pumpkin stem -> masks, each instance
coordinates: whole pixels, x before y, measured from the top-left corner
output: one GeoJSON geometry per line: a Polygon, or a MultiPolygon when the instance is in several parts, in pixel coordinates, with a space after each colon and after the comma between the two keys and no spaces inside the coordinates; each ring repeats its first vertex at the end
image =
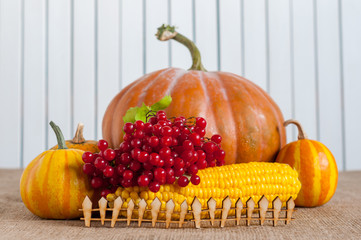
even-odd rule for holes
{"type": "Polygon", "coordinates": [[[57,140],[58,144],[58,149],[67,149],[67,148],[64,137],[59,127],[60,126],[58,126],[52,121],[49,123],[56,135],[57,140]]]}
{"type": "Polygon", "coordinates": [[[306,134],[303,129],[302,125],[296,120],[292,119],[285,121],[284,124],[285,127],[289,125],[290,124],[295,124],[298,129],[298,140],[306,139],[308,138],[306,134]]]}
{"type": "Polygon", "coordinates": [[[84,124],[82,123],[78,123],[78,124],[75,135],[72,141],[72,142],[76,144],[80,144],[85,142],[85,137],[84,139],[83,132],[84,124]]]}
{"type": "Polygon", "coordinates": [[[171,39],[172,39],[182,44],[188,48],[192,57],[192,61],[193,61],[191,68],[189,70],[207,71],[203,66],[201,60],[201,56],[199,51],[194,42],[189,39],[183,35],[175,31],[175,27],[173,26],[167,25],[167,26],[163,24],[162,26],[158,28],[158,32],[156,34],[157,38],[161,41],[167,41],[171,39]]]}

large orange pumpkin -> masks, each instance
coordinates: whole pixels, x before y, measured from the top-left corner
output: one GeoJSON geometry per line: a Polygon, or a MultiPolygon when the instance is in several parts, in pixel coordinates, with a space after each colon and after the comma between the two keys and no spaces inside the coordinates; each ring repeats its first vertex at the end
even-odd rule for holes
{"type": "Polygon", "coordinates": [[[20,191],[22,199],[26,207],[34,214],[42,218],[53,219],[70,219],[82,216],[82,214],[79,210],[82,206],[82,202],[86,196],[93,197],[94,191],[91,187],[88,177],[82,170],[83,163],[82,158],[84,151],[76,149],[67,149],[65,143],[64,139],[59,128],[51,122],[53,128],[57,135],[59,149],[55,150],[47,150],[39,155],[27,166],[22,175],[20,182],[20,191]]]}
{"type": "Polygon", "coordinates": [[[187,117],[196,116],[204,117],[207,121],[207,136],[218,133],[223,137],[222,146],[226,153],[226,164],[257,161],[274,161],[277,154],[286,141],[282,113],[270,96],[257,85],[242,77],[231,73],[221,72],[207,72],[201,62],[200,54],[194,43],[184,36],[174,31],[175,28],[162,26],[158,32],[158,39],[163,40],[173,39],[188,47],[192,55],[193,65],[189,70],[174,68],[163,69],[146,75],[127,86],[112,100],[105,113],[102,124],[103,138],[108,141],[111,147],[118,147],[122,140],[123,133],[122,128],[124,124],[122,118],[130,107],[139,106],[144,102],[148,106],[158,101],[164,96],[168,94],[172,96],[172,103],[166,110],[167,116],[183,116],[187,117]]]}
{"type": "Polygon", "coordinates": [[[298,127],[299,132],[298,141],[292,142],[286,145],[280,152],[275,162],[287,163],[297,171],[299,175],[299,179],[301,183],[301,189],[295,201],[297,206],[308,207],[313,207],[323,205],[331,199],[335,192],[337,186],[338,176],[338,171],[335,159],[329,149],[323,144],[317,141],[307,139],[301,125],[296,120],[289,120],[285,122],[285,126],[292,123],[298,127]]]}

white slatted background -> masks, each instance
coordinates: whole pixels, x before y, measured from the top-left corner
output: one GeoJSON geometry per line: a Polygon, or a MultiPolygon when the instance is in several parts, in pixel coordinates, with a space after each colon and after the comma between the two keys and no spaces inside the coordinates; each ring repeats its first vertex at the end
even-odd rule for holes
{"type": "MultiPolygon", "coordinates": [[[[286,119],[295,118],[302,122],[310,138],[324,142],[334,154],[340,170],[361,169],[361,164],[359,152],[361,129],[359,122],[361,115],[360,101],[361,83],[361,1],[357,0],[156,0],[67,0],[0,0],[0,107],[1,111],[0,138],[1,153],[0,168],[23,168],[39,153],[55,144],[55,137],[50,130],[47,123],[52,120],[59,124],[68,139],[73,135],[75,126],[80,121],[85,122],[85,134],[88,139],[101,139],[101,120],[108,103],[119,90],[145,73],[170,66],[186,68],[191,64],[189,54],[180,44],[159,42],[154,36],[157,27],[163,23],[170,23],[179,27],[179,31],[193,39],[201,50],[205,67],[210,70],[222,70],[236,73],[250,79],[269,92],[281,108],[286,119]]],[[[294,140],[296,133],[295,129],[288,129],[289,141],[294,140]]]]}

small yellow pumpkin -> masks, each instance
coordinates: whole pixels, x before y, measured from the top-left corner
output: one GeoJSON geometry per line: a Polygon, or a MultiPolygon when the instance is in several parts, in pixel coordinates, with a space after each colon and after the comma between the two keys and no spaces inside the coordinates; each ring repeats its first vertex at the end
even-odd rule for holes
{"type": "Polygon", "coordinates": [[[295,124],[299,130],[298,141],[291,142],[281,149],[277,157],[276,162],[288,164],[298,172],[300,181],[302,186],[297,198],[295,199],[296,206],[307,207],[314,207],[323,205],[331,199],[335,192],[337,186],[338,176],[338,170],[334,157],[328,148],[320,142],[313,140],[309,140],[304,132],[300,123],[295,120],[289,120],[284,123],[284,127],[290,124],[295,124]]]}
{"type": "Polygon", "coordinates": [[[71,219],[80,217],[83,214],[78,210],[82,207],[82,202],[87,194],[91,199],[94,193],[90,185],[88,177],[82,170],[83,163],[82,158],[84,151],[77,149],[67,149],[64,138],[59,127],[52,122],[50,124],[56,134],[59,147],[57,150],[47,150],[39,155],[27,166],[22,175],[20,182],[20,191],[22,199],[26,207],[34,214],[42,218],[53,219],[71,219]]]}
{"type": "MultiPolygon", "coordinates": [[[[66,142],[65,142],[67,147],[73,149],[79,149],[84,151],[88,151],[94,153],[100,152],[97,146],[97,141],[93,140],[85,140],[84,136],[83,135],[84,124],[83,123],[79,123],[77,127],[75,135],[73,139],[71,140],[66,140],[66,142]]],[[[54,150],[58,148],[58,145],[55,146],[50,149],[54,150]]]]}

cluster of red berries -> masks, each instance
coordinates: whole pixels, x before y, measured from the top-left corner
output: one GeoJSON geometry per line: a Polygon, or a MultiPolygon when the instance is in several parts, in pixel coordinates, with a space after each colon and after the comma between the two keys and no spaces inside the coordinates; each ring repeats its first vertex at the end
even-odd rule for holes
{"type": "Polygon", "coordinates": [[[108,143],[104,140],[98,140],[98,146],[100,153],[93,154],[87,151],[83,155],[83,172],[91,176],[91,184],[93,188],[104,188],[101,195],[105,196],[109,193],[115,192],[118,186],[127,187],[135,186],[148,187],[153,192],[158,192],[162,184],[173,184],[176,180],[179,187],[186,187],[189,183],[188,175],[192,184],[197,186],[200,182],[200,178],[197,174],[198,170],[204,168],[224,165],[225,153],[220,144],[222,140],[221,135],[214,135],[210,138],[204,137],[206,133],[205,128],[207,123],[205,119],[201,117],[196,118],[192,117],[187,119],[183,117],[168,119],[164,111],[159,111],[156,113],[151,112],[147,114],[149,120],[145,123],[139,120],[134,123],[125,123],[123,128],[124,132],[123,140],[118,149],[114,149],[108,148],[108,143]]]}

